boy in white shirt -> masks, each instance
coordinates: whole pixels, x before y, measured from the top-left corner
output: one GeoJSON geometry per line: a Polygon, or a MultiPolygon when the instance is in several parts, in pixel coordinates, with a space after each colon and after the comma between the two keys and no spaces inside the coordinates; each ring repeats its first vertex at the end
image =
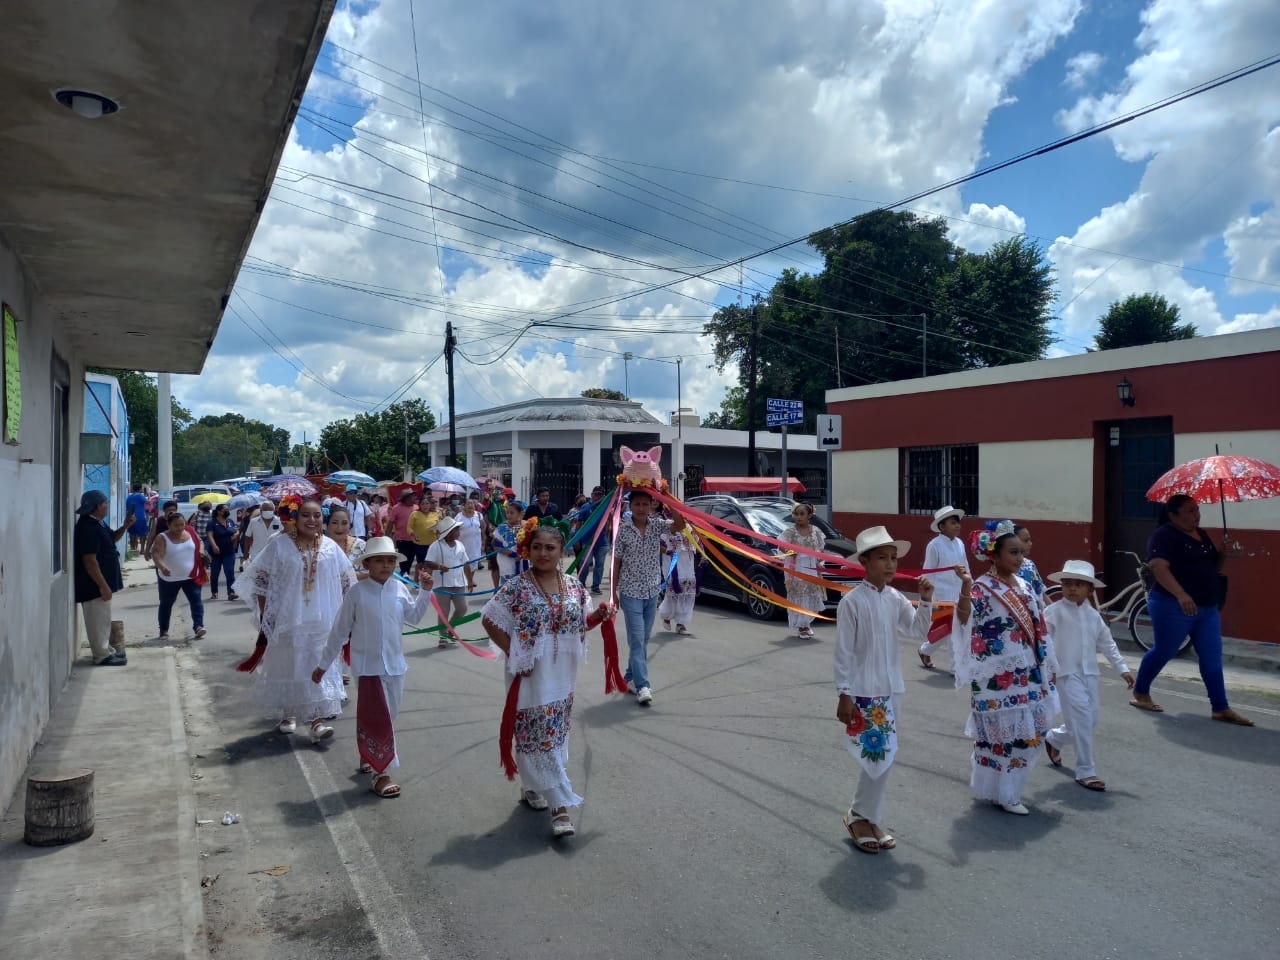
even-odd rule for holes
{"type": "Polygon", "coordinates": [[[872,854],[895,847],[897,842],[881,828],[888,769],[893,765],[897,744],[893,697],[905,691],[898,650],[898,634],[918,639],[926,637],[931,623],[933,586],[926,577],[918,581],[919,605],[913,608],[911,602],[891,585],[900,558],[911,548],[909,542],[893,539],[882,525],[862,531],[856,538],[857,559],[865,568],[865,580],[843,597],[837,610],[834,674],[838,696],[837,719],[846,726],[847,747],[862,769],[853,802],[843,821],[857,849],[872,854]]]}
{"type": "Polygon", "coordinates": [[[444,616],[438,616],[438,625],[441,630],[439,646],[448,647],[453,640],[449,633],[446,621],[453,622],[466,615],[468,604],[466,594],[474,591],[474,575],[467,552],[460,542],[461,525],[455,518],[445,516],[435,526],[437,538],[428,548],[425,558],[419,566],[440,573],[436,590],[444,616]]]}
{"type": "MultiPolygon", "coordinates": [[[[964,510],[947,505],[936,511],[930,528],[938,534],[926,547],[924,569],[929,570],[945,567],[953,568],[930,575],[934,586],[934,601],[955,603],[959,600],[961,589],[961,579],[959,573],[953,569],[958,565],[969,571],[968,559],[963,539],[961,522],[965,516],[964,510]]],[[[945,647],[950,638],[948,634],[931,643],[927,640],[921,644],[918,653],[922,666],[927,669],[934,668],[933,658],[940,647],[945,647]]]]}
{"type": "Polygon", "coordinates": [[[1048,575],[1048,580],[1062,584],[1063,598],[1048,607],[1045,613],[1046,625],[1052,637],[1058,661],[1057,686],[1064,723],[1047,733],[1045,745],[1051,764],[1061,766],[1060,744],[1071,743],[1076,751],[1076,782],[1090,790],[1104,791],[1107,784],[1096,775],[1093,751],[1093,732],[1099,718],[1099,671],[1097,655],[1103,653],[1132,690],[1135,681],[1109,629],[1098,610],[1089,601],[1096,587],[1106,586],[1095,575],[1094,567],[1086,561],[1068,560],[1062,571],[1048,575]]]}
{"type": "Polygon", "coordinates": [[[347,590],[312,680],[319,684],[349,636],[351,643],[351,667],[358,678],[357,743],[361,758],[360,772],[372,774],[372,792],[383,798],[397,797],[402,790],[385,770],[399,766],[394,734],[394,722],[399,710],[407,664],[403,655],[402,624],[419,622],[430,607],[431,574],[424,568],[419,569],[420,590],[415,600],[406,585],[391,578],[404,555],[398,554],[390,537],[370,538],[360,559],[370,575],[347,590]]]}

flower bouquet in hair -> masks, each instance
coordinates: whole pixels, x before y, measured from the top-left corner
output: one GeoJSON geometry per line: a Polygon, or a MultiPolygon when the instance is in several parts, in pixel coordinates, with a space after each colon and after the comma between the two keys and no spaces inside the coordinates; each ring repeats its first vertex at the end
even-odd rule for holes
{"type": "Polygon", "coordinates": [[[972,554],[977,558],[990,560],[995,554],[997,542],[1003,537],[1015,533],[1015,526],[1011,520],[986,520],[982,529],[971,531],[969,538],[969,547],[972,554]]]}

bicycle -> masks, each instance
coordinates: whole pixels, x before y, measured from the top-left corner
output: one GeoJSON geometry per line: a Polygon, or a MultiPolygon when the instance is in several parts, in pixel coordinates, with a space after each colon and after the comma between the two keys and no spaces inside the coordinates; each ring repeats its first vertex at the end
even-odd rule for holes
{"type": "MultiPolygon", "coordinates": [[[[1154,630],[1148,608],[1148,595],[1154,584],[1154,577],[1148,565],[1138,553],[1118,549],[1117,554],[1131,556],[1137,563],[1136,571],[1138,579],[1104,603],[1099,603],[1095,594],[1091,600],[1109,625],[1122,622],[1126,624],[1131,640],[1144,650],[1150,650],[1154,645],[1154,630]]],[[[1047,588],[1045,592],[1046,602],[1053,602],[1061,595],[1061,586],[1054,585],[1047,588]]],[[[1175,655],[1181,655],[1190,645],[1189,633],[1179,646],[1175,655]]]]}

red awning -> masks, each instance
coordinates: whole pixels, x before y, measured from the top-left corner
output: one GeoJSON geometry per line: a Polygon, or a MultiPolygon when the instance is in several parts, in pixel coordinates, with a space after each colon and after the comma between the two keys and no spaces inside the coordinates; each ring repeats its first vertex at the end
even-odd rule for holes
{"type": "MultiPolygon", "coordinates": [[[[782,485],[781,478],[771,477],[704,477],[700,490],[705,493],[716,492],[732,493],[736,492],[766,494],[779,492],[782,485]]],[[[804,493],[806,488],[796,477],[787,477],[787,490],[791,493],[804,493]]]]}

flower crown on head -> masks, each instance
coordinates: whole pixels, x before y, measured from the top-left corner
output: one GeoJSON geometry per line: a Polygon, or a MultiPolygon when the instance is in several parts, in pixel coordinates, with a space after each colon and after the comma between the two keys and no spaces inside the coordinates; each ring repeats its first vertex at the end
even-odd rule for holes
{"type": "Polygon", "coordinates": [[[302,497],[295,493],[290,493],[281,498],[278,505],[277,511],[282,521],[286,521],[295,519],[302,502],[302,497]]]}
{"type": "Polygon", "coordinates": [[[670,488],[668,482],[663,476],[656,485],[651,479],[643,477],[628,477],[623,473],[619,473],[616,477],[617,485],[625,490],[632,489],[647,489],[654,488],[659,489],[663,494],[670,495],[670,488]]]}
{"type": "Polygon", "coordinates": [[[515,536],[515,543],[517,554],[521,557],[527,559],[529,558],[533,533],[543,526],[553,527],[559,531],[564,541],[567,542],[569,538],[569,525],[560,519],[549,517],[538,518],[534,517],[525,520],[521,525],[515,536]]]}
{"type": "Polygon", "coordinates": [[[1013,535],[1016,531],[1014,523],[1009,520],[987,520],[984,525],[984,529],[972,531],[969,538],[969,547],[974,556],[983,559],[991,559],[995,554],[998,541],[1005,536],[1013,535]]]}

